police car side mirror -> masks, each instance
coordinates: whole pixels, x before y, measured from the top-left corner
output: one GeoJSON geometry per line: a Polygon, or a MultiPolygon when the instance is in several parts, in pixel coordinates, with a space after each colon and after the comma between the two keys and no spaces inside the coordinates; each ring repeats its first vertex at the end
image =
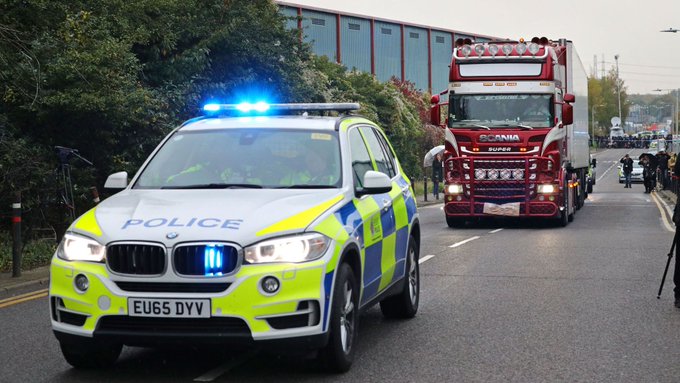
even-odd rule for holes
{"type": "Polygon", "coordinates": [[[390,178],[385,174],[380,172],[374,171],[367,171],[364,176],[363,191],[362,189],[361,194],[380,194],[390,192],[392,188],[392,184],[390,178]]]}
{"type": "Polygon", "coordinates": [[[107,179],[104,186],[107,189],[123,189],[127,187],[128,183],[128,173],[124,171],[116,173],[110,175],[107,179]]]}

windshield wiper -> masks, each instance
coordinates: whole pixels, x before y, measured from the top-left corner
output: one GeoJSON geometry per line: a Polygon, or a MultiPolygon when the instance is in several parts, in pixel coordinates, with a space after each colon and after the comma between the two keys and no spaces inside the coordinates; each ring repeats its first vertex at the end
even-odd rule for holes
{"type": "MultiPolygon", "coordinates": [[[[470,122],[468,121],[474,121],[472,120],[462,120],[460,121],[454,121],[450,124],[460,124],[465,125],[461,127],[463,128],[467,128],[475,130],[475,128],[477,128],[487,130],[492,130],[488,127],[483,125],[470,122]]],[[[474,120],[477,121],[479,120],[474,120]]]]}
{"type": "Polygon", "coordinates": [[[274,189],[329,189],[336,188],[336,186],[330,185],[314,185],[300,184],[296,184],[296,185],[277,187],[274,189]]]}
{"type": "Polygon", "coordinates": [[[237,184],[215,183],[211,183],[209,184],[196,184],[192,185],[170,186],[165,186],[160,189],[236,189],[240,188],[259,189],[264,188],[260,185],[252,184],[237,184]]]}
{"type": "Polygon", "coordinates": [[[495,128],[497,127],[501,128],[504,127],[517,128],[521,128],[525,130],[533,130],[534,128],[530,126],[521,124],[495,124],[491,127],[495,128]]]}

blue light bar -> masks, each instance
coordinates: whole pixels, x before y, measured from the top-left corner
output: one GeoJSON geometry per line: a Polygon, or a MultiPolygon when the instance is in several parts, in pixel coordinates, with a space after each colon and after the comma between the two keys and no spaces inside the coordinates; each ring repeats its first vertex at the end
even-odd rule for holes
{"type": "Polygon", "coordinates": [[[204,276],[223,276],[224,252],[224,245],[206,245],[204,251],[204,276]]]}
{"type": "Polygon", "coordinates": [[[211,115],[223,113],[256,114],[265,114],[266,112],[285,111],[309,112],[314,111],[329,111],[346,112],[359,110],[361,106],[357,103],[302,103],[280,104],[269,104],[261,101],[256,103],[252,103],[246,102],[238,104],[217,104],[213,103],[204,105],[203,111],[211,115]]]}

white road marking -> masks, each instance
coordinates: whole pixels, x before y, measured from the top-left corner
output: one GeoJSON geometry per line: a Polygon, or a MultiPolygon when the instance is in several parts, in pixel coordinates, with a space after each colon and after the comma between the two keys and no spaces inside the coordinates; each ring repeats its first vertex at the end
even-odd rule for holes
{"type": "Polygon", "coordinates": [[[480,238],[479,236],[475,236],[459,242],[458,242],[448,247],[453,248],[454,248],[462,245],[469,242],[480,238]]]}
{"type": "Polygon", "coordinates": [[[421,264],[425,262],[430,259],[431,259],[435,257],[435,255],[427,255],[419,259],[419,264],[421,264]]]}
{"type": "Polygon", "coordinates": [[[604,177],[610,170],[616,166],[617,162],[614,162],[611,166],[604,171],[600,176],[596,178],[596,182],[597,182],[601,181],[604,177]]]}
{"type": "Polygon", "coordinates": [[[498,228],[500,229],[496,229],[489,232],[489,234],[493,234],[499,232],[503,230],[503,228],[498,228]]]}
{"type": "Polygon", "coordinates": [[[199,382],[210,382],[214,380],[227,372],[232,369],[242,364],[254,356],[257,352],[257,350],[252,350],[232,359],[218,367],[194,379],[194,381],[199,382]]]}
{"type": "Polygon", "coordinates": [[[651,196],[658,208],[661,214],[662,221],[666,229],[670,232],[674,232],[675,230],[669,222],[666,215],[663,210],[665,208],[661,206],[664,205],[669,214],[672,216],[672,211],[671,213],[670,209],[666,203],[662,199],[657,197],[656,193],[652,193],[651,196]]]}

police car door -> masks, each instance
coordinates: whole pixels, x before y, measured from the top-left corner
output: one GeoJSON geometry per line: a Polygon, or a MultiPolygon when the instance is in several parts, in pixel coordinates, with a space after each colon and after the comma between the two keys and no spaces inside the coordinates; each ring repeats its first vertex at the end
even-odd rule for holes
{"type": "MultiPolygon", "coordinates": [[[[379,254],[375,254],[375,257],[380,259],[380,274],[375,276],[379,278],[378,288],[377,292],[381,292],[393,282],[395,272],[396,254],[396,229],[395,216],[393,206],[395,197],[399,195],[400,191],[399,187],[393,182],[392,192],[380,194],[370,196],[379,207],[379,217],[373,218],[377,222],[379,219],[382,230],[380,250],[379,254]]],[[[360,130],[369,150],[371,157],[374,170],[385,174],[394,181],[396,174],[395,165],[390,156],[385,152],[385,145],[381,142],[383,139],[380,135],[373,127],[367,126],[361,126],[360,130]]],[[[367,250],[367,259],[370,253],[367,250]]]]}

